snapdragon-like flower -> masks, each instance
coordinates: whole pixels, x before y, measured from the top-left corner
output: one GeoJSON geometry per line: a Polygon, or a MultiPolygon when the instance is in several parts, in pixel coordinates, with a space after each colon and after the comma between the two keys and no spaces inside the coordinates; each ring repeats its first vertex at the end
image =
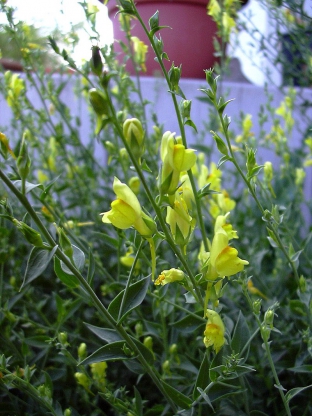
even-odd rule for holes
{"type": "Polygon", "coordinates": [[[161,285],[163,286],[169,283],[171,283],[183,280],[185,276],[183,271],[178,269],[172,268],[169,270],[165,270],[161,272],[161,273],[155,281],[155,285],[161,285]]]}
{"type": "Polygon", "coordinates": [[[181,138],[175,138],[175,134],[167,130],[162,137],[160,153],[162,162],[163,161],[160,179],[160,189],[163,194],[174,194],[178,186],[180,178],[180,174],[191,169],[196,162],[196,155],[194,149],[186,149],[182,142],[181,138]]]}
{"type": "Polygon", "coordinates": [[[145,214],[142,209],[137,197],[131,189],[125,184],[115,177],[113,185],[113,189],[117,197],[118,198],[111,203],[111,210],[100,215],[103,215],[102,220],[105,223],[111,223],[116,227],[122,229],[133,227],[145,238],[150,238],[156,232],[156,226],[152,218],[145,214]]]}
{"type": "Polygon", "coordinates": [[[204,337],[203,341],[206,347],[207,348],[211,346],[213,347],[217,354],[225,342],[224,333],[225,335],[225,329],[224,325],[220,316],[217,312],[213,310],[207,309],[206,314],[208,319],[204,333],[204,337]]]}
{"type": "Polygon", "coordinates": [[[231,276],[243,270],[245,265],[249,265],[249,262],[238,257],[238,251],[229,245],[229,240],[237,237],[236,231],[234,231],[231,225],[225,222],[229,214],[229,213],[224,216],[219,216],[216,221],[215,225],[214,236],[211,245],[210,253],[208,253],[202,258],[206,258],[206,263],[204,267],[208,269],[204,277],[208,280],[215,280],[219,277],[231,276]]]}
{"type": "Polygon", "coordinates": [[[189,214],[187,205],[184,200],[178,192],[176,192],[173,207],[167,206],[167,212],[166,221],[170,227],[171,233],[176,244],[183,246],[187,244],[189,240],[192,230],[193,223],[192,218],[189,214]]]}

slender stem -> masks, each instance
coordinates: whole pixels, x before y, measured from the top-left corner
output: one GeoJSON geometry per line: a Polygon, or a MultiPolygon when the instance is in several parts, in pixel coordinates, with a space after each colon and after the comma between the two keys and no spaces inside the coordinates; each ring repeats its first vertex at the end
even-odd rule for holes
{"type": "MultiPolygon", "coordinates": [[[[157,387],[164,396],[175,413],[177,410],[176,405],[164,388],[158,376],[142,354],[140,350],[121,324],[116,323],[113,317],[102,303],[86,280],[62,251],[59,247],[58,247],[55,253],[58,259],[64,263],[75,277],[76,277],[80,284],[89,295],[95,307],[106,321],[113,328],[121,335],[130,349],[135,352],[139,360],[157,387]]],[[[26,197],[22,195],[1,169],[0,172],[0,177],[7,186],[19,200],[28,212],[31,217],[36,224],[42,234],[46,239],[48,243],[51,247],[55,247],[56,243],[34,210],[26,197]]]]}
{"type": "MultiPolygon", "coordinates": [[[[222,116],[218,110],[218,105],[215,97],[212,101],[215,107],[218,112],[221,125],[222,129],[224,135],[228,146],[228,150],[230,154],[230,159],[233,164],[241,177],[245,183],[249,191],[257,205],[263,217],[266,211],[262,206],[258,198],[254,188],[242,170],[237,161],[235,155],[233,151],[225,122],[222,116]]],[[[297,284],[299,283],[299,277],[295,263],[291,259],[283,244],[276,226],[273,224],[271,224],[270,229],[279,243],[279,247],[285,256],[294,274],[297,284]]]]}
{"type": "Polygon", "coordinates": [[[185,257],[179,248],[174,242],[162,215],[161,208],[157,204],[154,197],[151,192],[141,168],[137,160],[134,156],[131,149],[128,144],[124,137],[122,129],[117,119],[114,106],[111,100],[110,96],[107,90],[107,96],[110,109],[113,116],[113,120],[114,124],[119,136],[122,140],[123,144],[127,151],[142,184],[149,200],[156,214],[167,242],[182,264],[190,278],[192,284],[195,291],[193,294],[196,300],[203,306],[203,301],[200,290],[196,282],[195,277],[185,257]]]}
{"type": "MultiPolygon", "coordinates": [[[[163,61],[159,52],[155,44],[153,37],[149,32],[147,28],[135,7],[136,12],[136,16],[140,22],[141,26],[148,37],[157,59],[165,78],[167,84],[169,88],[173,102],[181,134],[182,140],[183,145],[187,148],[187,143],[185,129],[182,117],[177,100],[177,96],[175,92],[171,91],[171,84],[168,73],[165,68],[163,61]]],[[[201,204],[200,199],[198,198],[196,186],[193,174],[190,169],[187,173],[189,177],[195,201],[198,217],[200,230],[202,235],[204,246],[206,251],[209,251],[205,228],[202,215],[201,204]]]]}
{"type": "Polygon", "coordinates": [[[119,310],[117,322],[120,322],[120,320],[122,317],[124,306],[130,286],[135,268],[144,242],[143,238],[141,238],[140,244],[137,250],[132,266],[130,270],[125,289],[124,290],[124,291],[121,303],[119,310]]]}

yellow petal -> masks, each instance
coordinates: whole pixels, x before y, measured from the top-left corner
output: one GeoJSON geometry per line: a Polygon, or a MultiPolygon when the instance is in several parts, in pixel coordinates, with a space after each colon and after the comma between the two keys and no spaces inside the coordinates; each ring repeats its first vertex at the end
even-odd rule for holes
{"type": "Polygon", "coordinates": [[[141,213],[141,207],[139,202],[136,196],[132,190],[125,184],[121,182],[118,178],[114,177],[113,189],[118,199],[122,200],[134,210],[138,217],[141,213]]]}
{"type": "Polygon", "coordinates": [[[105,223],[111,223],[116,227],[121,229],[125,229],[129,228],[134,225],[134,224],[139,217],[134,209],[129,205],[122,200],[118,199],[113,201],[111,205],[112,209],[109,211],[103,214],[102,221],[105,223]]]}
{"type": "Polygon", "coordinates": [[[197,157],[193,150],[191,149],[185,149],[184,145],[180,144],[176,144],[175,146],[174,144],[173,161],[173,167],[180,172],[189,170],[193,167],[196,162],[197,157]]]}
{"type": "Polygon", "coordinates": [[[228,246],[217,256],[215,263],[215,265],[217,272],[220,276],[231,276],[243,270],[245,265],[250,264],[246,261],[241,259],[237,256],[238,252],[235,248],[228,246]]]}

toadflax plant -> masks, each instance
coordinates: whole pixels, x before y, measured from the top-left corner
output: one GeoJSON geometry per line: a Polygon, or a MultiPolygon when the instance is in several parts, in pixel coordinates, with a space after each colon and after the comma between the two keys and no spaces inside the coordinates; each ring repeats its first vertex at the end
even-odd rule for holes
{"type": "MultiPolygon", "coordinates": [[[[59,80],[37,65],[35,48],[24,53],[25,75],[4,72],[1,79],[1,92],[12,112],[13,128],[0,132],[1,155],[0,166],[1,191],[0,214],[0,319],[1,331],[0,382],[1,408],[6,414],[99,415],[310,415],[311,361],[311,233],[300,210],[305,202],[303,187],[304,175],[310,158],[301,148],[294,159],[287,142],[292,127],[293,90],[289,91],[280,107],[271,113],[276,121],[259,143],[273,147],[282,160],[280,168],[268,160],[259,165],[251,119],[247,114],[242,117],[242,131],[236,135],[231,129],[231,105],[219,92],[220,79],[212,69],[205,69],[206,81],[200,92],[213,109],[213,131],[209,132],[214,142],[210,148],[200,145],[188,146],[187,131],[197,128],[192,120],[191,105],[180,86],[181,67],[172,65],[168,73],[162,62],[168,58],[161,37],[161,17],[156,10],[146,27],[132,0],[122,0],[118,6],[122,27],[129,32],[133,21],[143,26],[164,76],[179,126],[179,132],[164,131],[155,113],[151,129],[138,77],[135,84],[111,49],[93,46],[89,62],[78,68],[69,51],[50,38],[50,46],[74,71],[58,74],[59,80]],[[77,94],[85,99],[90,110],[91,140],[87,143],[79,132],[80,118],[74,115],[61,94],[69,78],[76,81],[77,94]],[[40,109],[28,97],[29,88],[34,88],[39,97],[40,109]],[[213,147],[219,152],[218,162],[209,160],[213,147]],[[99,146],[106,154],[99,157],[99,146]]],[[[15,23],[12,10],[2,0],[0,9],[8,18],[7,29],[23,51],[27,50],[27,38],[15,23]]],[[[146,45],[136,38],[125,54],[139,67],[144,69],[146,45]]],[[[96,10],[82,3],[93,29],[96,10]]],[[[309,136],[302,144],[309,146],[309,136]]]]}

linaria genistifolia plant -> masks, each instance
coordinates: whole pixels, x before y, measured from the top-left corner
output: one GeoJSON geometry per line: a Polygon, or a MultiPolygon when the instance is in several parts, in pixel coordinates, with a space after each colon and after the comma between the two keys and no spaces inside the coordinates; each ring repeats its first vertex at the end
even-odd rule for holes
{"type": "MultiPolygon", "coordinates": [[[[216,70],[205,68],[206,80],[199,93],[210,104],[206,124],[213,126],[210,136],[213,144],[189,147],[186,133],[197,128],[192,118],[191,103],[182,91],[180,65],[165,69],[166,47],[161,38],[162,18],[156,10],[146,27],[133,0],[122,0],[119,4],[120,23],[129,34],[124,61],[117,60],[113,48],[93,45],[89,61],[81,67],[75,63],[67,46],[49,37],[50,50],[68,64],[56,74],[49,73],[37,57],[41,50],[30,44],[22,25],[15,21],[13,10],[2,0],[1,13],[7,16],[6,31],[22,52],[24,73],[2,72],[0,92],[11,112],[11,126],[1,126],[0,200],[0,411],[6,415],[170,415],[311,415],[312,355],[311,313],[311,204],[304,191],[304,181],[312,160],[312,136],[309,131],[302,133],[302,143],[294,151],[289,144],[294,125],[293,113],[300,88],[287,88],[278,107],[273,107],[268,94],[268,104],[259,115],[260,135],[255,137],[250,114],[241,114],[240,132],[231,128],[232,97],[225,98],[220,92],[221,77],[216,70]],[[130,38],[133,20],[143,26],[164,78],[174,109],[170,117],[178,120],[179,132],[165,131],[156,113],[152,117],[152,127],[146,111],[148,104],[142,92],[140,74],[145,68],[146,45],[138,38],[130,38]],[[88,129],[73,104],[78,98],[87,102],[89,112],[88,129]],[[269,147],[278,158],[259,163],[257,151],[261,147],[269,147]],[[124,68],[127,58],[134,63],[138,77],[131,78],[124,68]],[[267,131],[265,121],[271,117],[273,126],[267,131]],[[74,84],[76,97],[67,89],[74,84]],[[212,162],[211,155],[217,151],[218,159],[212,162]]],[[[217,42],[226,43],[235,27],[234,3],[211,1],[208,10],[221,26],[217,42]]],[[[98,38],[95,29],[96,9],[83,1],[93,40],[98,38]]]]}

